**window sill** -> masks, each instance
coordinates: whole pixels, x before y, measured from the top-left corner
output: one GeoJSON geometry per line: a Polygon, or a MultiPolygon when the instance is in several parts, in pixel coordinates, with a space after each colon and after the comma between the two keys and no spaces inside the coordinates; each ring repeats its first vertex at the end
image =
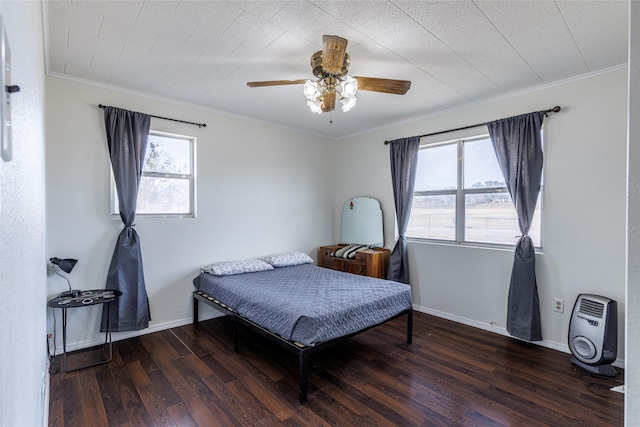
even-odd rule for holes
{"type": "MultiPolygon", "coordinates": [[[[139,220],[152,219],[192,219],[197,217],[193,214],[137,214],[135,218],[137,222],[139,220]]],[[[121,219],[119,214],[111,214],[109,219],[120,221],[121,219]]]]}
{"type": "MultiPolygon", "coordinates": [[[[500,251],[513,252],[515,245],[504,245],[483,243],[471,242],[464,242],[460,243],[456,242],[441,240],[431,240],[407,237],[407,243],[412,244],[435,246],[439,246],[456,247],[476,249],[500,251]]],[[[543,255],[543,248],[539,247],[534,248],[536,255],[543,255]]]]}

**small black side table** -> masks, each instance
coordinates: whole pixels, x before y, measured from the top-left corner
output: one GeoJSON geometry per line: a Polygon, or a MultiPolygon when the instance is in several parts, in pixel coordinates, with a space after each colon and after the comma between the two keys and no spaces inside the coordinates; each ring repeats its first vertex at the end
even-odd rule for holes
{"type": "Polygon", "coordinates": [[[123,292],[116,290],[88,290],[81,291],[79,297],[59,297],[49,300],[47,304],[49,307],[62,309],[63,354],[63,368],[64,372],[70,372],[101,364],[108,363],[112,358],[112,343],[109,316],[109,309],[111,302],[121,296],[123,292]],[[105,334],[105,341],[104,345],[109,344],[109,357],[105,360],[82,366],[69,370],[67,368],[66,332],[67,324],[67,308],[74,308],[98,305],[101,304],[107,304],[107,328],[105,334]]]}

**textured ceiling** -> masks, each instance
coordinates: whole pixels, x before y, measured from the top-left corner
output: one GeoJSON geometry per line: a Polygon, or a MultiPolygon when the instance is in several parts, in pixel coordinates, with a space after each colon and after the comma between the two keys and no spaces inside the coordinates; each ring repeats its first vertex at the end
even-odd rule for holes
{"type": "Polygon", "coordinates": [[[626,63],[628,38],[628,1],[614,1],[236,1],[59,1],[44,1],[47,70],[49,74],[100,83],[332,137],[339,138],[498,97],[626,63]],[[314,114],[307,108],[301,85],[249,88],[246,81],[314,78],[309,64],[311,54],[321,49],[323,34],[334,34],[349,39],[347,50],[351,57],[350,75],[412,80],[411,90],[404,96],[359,91],[357,104],[351,111],[314,114]]]}

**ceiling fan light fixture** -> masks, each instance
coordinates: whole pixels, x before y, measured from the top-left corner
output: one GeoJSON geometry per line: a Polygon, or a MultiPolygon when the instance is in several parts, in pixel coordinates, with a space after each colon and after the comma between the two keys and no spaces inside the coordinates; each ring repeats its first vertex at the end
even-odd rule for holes
{"type": "Polygon", "coordinates": [[[303,90],[305,96],[308,100],[313,102],[317,101],[321,94],[321,89],[317,81],[307,80],[304,85],[303,90]]]}
{"type": "Polygon", "coordinates": [[[355,96],[358,89],[358,84],[357,80],[350,76],[348,76],[345,80],[341,81],[339,85],[340,91],[343,96],[355,96]]]}
{"type": "Polygon", "coordinates": [[[307,101],[307,105],[313,113],[321,114],[323,112],[322,109],[322,102],[319,98],[315,100],[314,101],[310,100],[307,101]]]}
{"type": "Polygon", "coordinates": [[[356,97],[352,95],[353,96],[344,96],[340,97],[340,100],[342,104],[342,110],[343,112],[347,112],[351,110],[355,105],[357,100],[356,97]]]}
{"type": "Polygon", "coordinates": [[[343,81],[342,79],[336,87],[336,89],[340,95],[340,101],[342,104],[342,111],[347,112],[351,110],[355,105],[357,100],[355,95],[358,89],[358,82],[354,77],[348,76],[343,81]]]}

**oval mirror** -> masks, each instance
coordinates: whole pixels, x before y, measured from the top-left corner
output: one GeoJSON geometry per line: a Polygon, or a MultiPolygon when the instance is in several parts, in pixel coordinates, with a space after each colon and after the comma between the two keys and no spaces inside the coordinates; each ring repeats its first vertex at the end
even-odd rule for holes
{"type": "Polygon", "coordinates": [[[362,244],[380,247],[384,246],[382,211],[378,200],[370,197],[357,197],[347,200],[343,205],[341,221],[341,237],[342,243],[351,244],[362,244]]]}

